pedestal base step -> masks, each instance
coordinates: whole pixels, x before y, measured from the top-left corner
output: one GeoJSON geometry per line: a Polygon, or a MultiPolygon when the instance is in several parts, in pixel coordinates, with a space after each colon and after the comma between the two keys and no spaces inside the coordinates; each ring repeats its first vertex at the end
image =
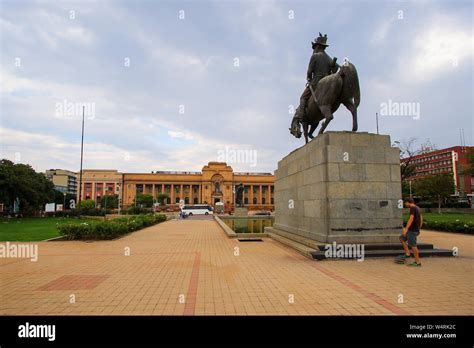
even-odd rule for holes
{"type": "MultiPolygon", "coordinates": [[[[401,243],[368,243],[370,244],[358,243],[360,244],[364,244],[364,247],[365,251],[380,250],[396,250],[400,252],[403,251],[403,247],[402,247],[401,243]]],[[[433,244],[425,243],[418,243],[417,245],[419,250],[425,250],[434,249],[434,248],[433,244]]],[[[326,249],[326,244],[318,244],[317,249],[321,251],[325,251],[326,249]]],[[[351,243],[344,243],[347,244],[353,244],[351,243]]]]}
{"type": "Polygon", "coordinates": [[[266,227],[265,230],[266,233],[272,233],[272,234],[280,236],[290,240],[296,243],[301,244],[309,248],[317,251],[321,243],[311,239],[307,238],[291,233],[284,231],[283,230],[271,227],[266,227]]]}
{"type": "MultiPolygon", "coordinates": [[[[332,245],[331,243],[325,244],[294,234],[270,227],[266,227],[265,232],[268,236],[277,241],[292,248],[305,256],[316,260],[331,259],[338,259],[336,258],[327,258],[326,255],[327,245],[332,245]]],[[[405,253],[400,243],[371,243],[367,244],[359,243],[364,245],[364,258],[371,257],[396,257],[405,253]]],[[[421,257],[427,257],[436,256],[447,257],[454,256],[452,250],[446,249],[438,249],[434,248],[433,244],[425,243],[419,243],[418,247],[421,257]]]]}
{"type": "MultiPolygon", "coordinates": [[[[387,250],[364,250],[364,258],[375,257],[391,257],[395,258],[396,257],[404,254],[403,249],[398,250],[392,249],[387,250]]],[[[421,258],[426,257],[438,256],[439,257],[453,257],[453,251],[448,249],[421,249],[419,250],[421,258]]],[[[316,260],[331,259],[338,259],[336,258],[326,258],[325,251],[318,250],[311,253],[312,258],[316,260]]]]}
{"type": "Polygon", "coordinates": [[[316,252],[316,250],[298,242],[294,240],[286,238],[280,235],[275,233],[267,232],[267,235],[273,239],[295,250],[304,256],[312,259],[313,258],[312,253],[316,252]]]}

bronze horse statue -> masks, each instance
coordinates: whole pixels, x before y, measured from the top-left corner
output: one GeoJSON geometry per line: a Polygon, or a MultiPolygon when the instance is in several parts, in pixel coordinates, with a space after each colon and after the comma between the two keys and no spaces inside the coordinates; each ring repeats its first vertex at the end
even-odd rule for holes
{"type": "Polygon", "coordinates": [[[301,127],[302,122],[306,144],[309,138],[314,139],[313,133],[321,120],[325,119],[318,134],[322,134],[330,122],[333,118],[333,114],[339,107],[342,103],[351,113],[353,122],[352,131],[356,132],[358,128],[357,119],[357,108],[360,103],[360,91],[357,71],[354,65],[347,61],[337,71],[321,79],[314,90],[314,97],[312,95],[308,102],[306,117],[302,120],[299,114],[299,106],[296,110],[289,129],[291,134],[298,138],[302,136],[301,127]],[[316,97],[317,104],[313,98],[316,97]]]}

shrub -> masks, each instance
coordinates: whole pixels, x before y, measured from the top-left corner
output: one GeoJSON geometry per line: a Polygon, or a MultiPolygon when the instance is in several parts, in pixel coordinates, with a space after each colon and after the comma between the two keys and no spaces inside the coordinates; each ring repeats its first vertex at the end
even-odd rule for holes
{"type": "Polygon", "coordinates": [[[97,222],[92,224],[86,222],[79,224],[69,224],[59,225],[58,228],[60,235],[66,236],[70,240],[83,239],[81,240],[90,239],[112,239],[130,232],[138,230],[161,222],[166,221],[166,216],[162,214],[157,214],[153,215],[144,215],[127,217],[106,221],[97,222]]]}
{"type": "Polygon", "coordinates": [[[438,221],[424,220],[422,229],[426,229],[435,230],[441,231],[454,232],[470,234],[474,234],[474,223],[470,222],[456,221],[438,221]]]}
{"type": "Polygon", "coordinates": [[[82,216],[104,216],[107,214],[111,214],[112,211],[108,208],[106,212],[104,209],[92,208],[82,208],[78,209],[74,209],[68,212],[63,212],[66,213],[66,216],[71,216],[73,217],[81,215],[82,216]]]}
{"type": "Polygon", "coordinates": [[[469,208],[472,206],[467,202],[449,202],[443,207],[452,208],[469,208]]]}
{"type": "Polygon", "coordinates": [[[70,212],[68,211],[56,211],[54,214],[54,216],[58,218],[63,217],[68,217],[70,216],[70,212]]]}
{"type": "Polygon", "coordinates": [[[419,208],[437,208],[438,206],[439,205],[435,202],[421,202],[417,203],[417,205],[419,208]]]}
{"type": "Polygon", "coordinates": [[[129,231],[126,224],[122,223],[115,223],[104,221],[105,222],[100,222],[91,226],[91,233],[90,237],[92,237],[95,239],[112,239],[118,236],[125,234],[129,231]]]}
{"type": "Polygon", "coordinates": [[[57,227],[60,233],[60,235],[66,236],[68,240],[81,239],[87,239],[90,234],[91,229],[91,225],[89,223],[83,222],[85,223],[77,224],[68,224],[60,225],[57,227]]]}
{"type": "MultiPolygon", "coordinates": [[[[441,204],[441,208],[470,208],[470,204],[467,202],[446,202],[448,203],[441,204]]],[[[423,202],[425,201],[417,203],[417,206],[421,208],[438,208],[438,203],[434,202],[423,202]]]]}
{"type": "Polygon", "coordinates": [[[78,202],[78,207],[84,209],[92,209],[94,208],[96,204],[94,200],[90,199],[85,199],[87,200],[82,200],[79,204],[78,202]]]}
{"type": "Polygon", "coordinates": [[[153,209],[151,208],[143,208],[138,206],[134,206],[122,211],[123,214],[129,215],[148,214],[153,213],[153,209]]]}

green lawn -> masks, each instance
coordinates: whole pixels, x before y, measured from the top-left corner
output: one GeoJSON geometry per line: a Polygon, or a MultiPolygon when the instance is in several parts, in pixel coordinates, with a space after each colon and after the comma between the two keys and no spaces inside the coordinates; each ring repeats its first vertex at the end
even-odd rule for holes
{"type": "MultiPolygon", "coordinates": [[[[438,222],[456,222],[456,220],[460,220],[458,222],[469,223],[467,222],[474,223],[474,214],[449,213],[444,213],[440,214],[436,213],[422,213],[423,219],[427,221],[433,222],[437,221],[438,222]]],[[[408,220],[409,214],[407,213],[403,215],[405,224],[408,220]]]]}
{"type": "Polygon", "coordinates": [[[0,241],[40,241],[59,236],[59,230],[55,227],[59,224],[72,223],[90,222],[90,220],[71,218],[58,218],[46,217],[44,218],[19,218],[21,219],[13,218],[9,219],[5,218],[1,218],[0,229],[0,241]]]}

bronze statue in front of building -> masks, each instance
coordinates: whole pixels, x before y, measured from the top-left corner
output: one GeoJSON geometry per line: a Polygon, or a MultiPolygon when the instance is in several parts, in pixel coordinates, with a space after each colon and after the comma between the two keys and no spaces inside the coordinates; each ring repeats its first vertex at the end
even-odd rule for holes
{"type": "Polygon", "coordinates": [[[238,184],[235,189],[236,195],[236,200],[235,198],[236,206],[237,207],[244,207],[243,197],[244,187],[243,183],[238,184]]]}

